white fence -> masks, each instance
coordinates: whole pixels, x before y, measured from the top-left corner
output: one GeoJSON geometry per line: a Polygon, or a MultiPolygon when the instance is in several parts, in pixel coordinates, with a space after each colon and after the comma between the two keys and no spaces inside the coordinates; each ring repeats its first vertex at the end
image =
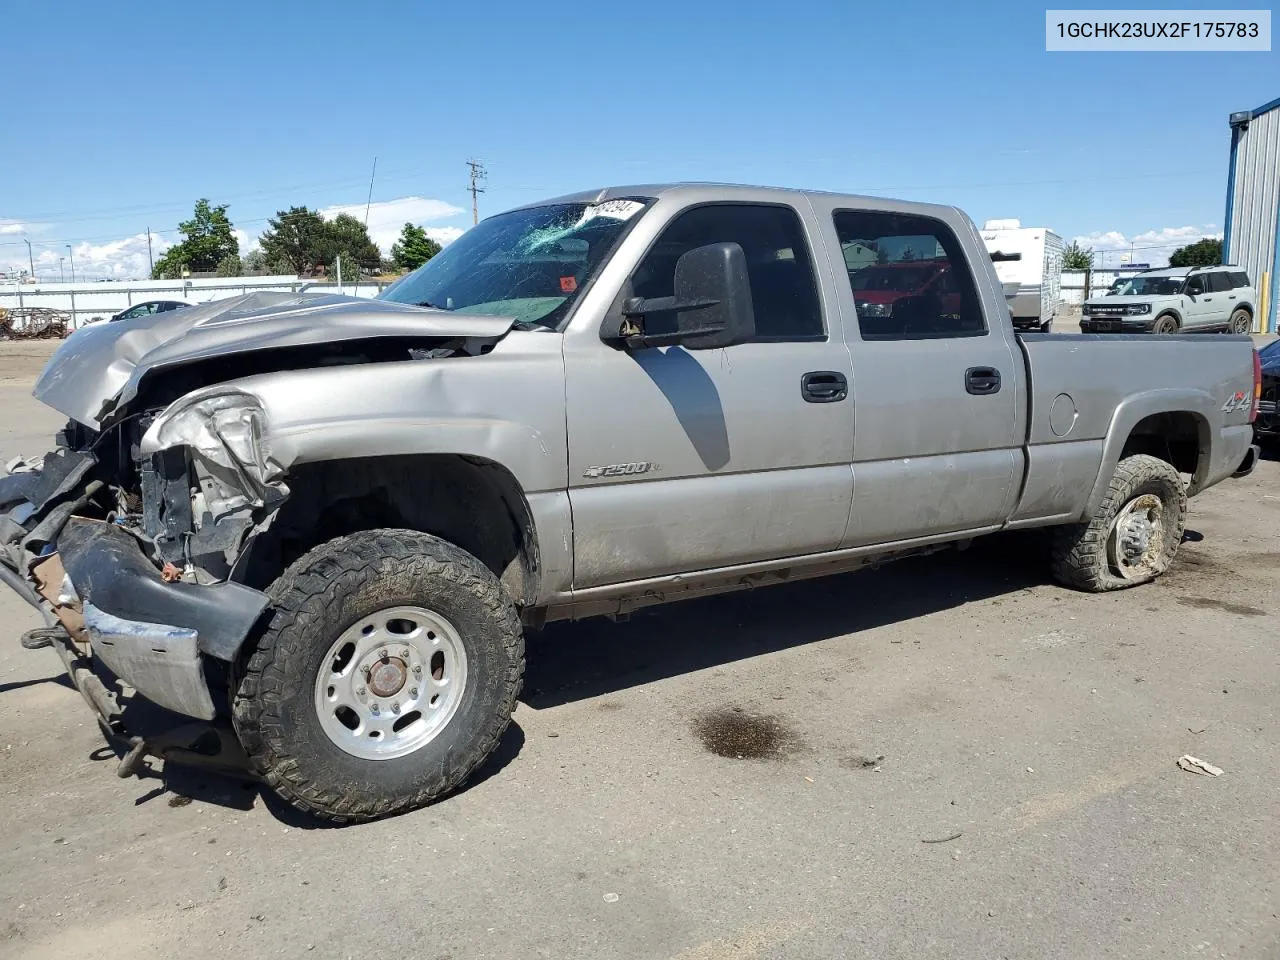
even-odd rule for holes
{"type": "Polygon", "coordinates": [[[288,275],[232,278],[206,278],[182,280],[79,283],[0,283],[0,308],[47,308],[71,315],[73,328],[98,319],[105,319],[135,303],[166,298],[182,299],[200,303],[260,291],[300,292],[321,291],[374,298],[387,284],[363,279],[358,285],[351,282],[341,284],[311,281],[288,275]]]}

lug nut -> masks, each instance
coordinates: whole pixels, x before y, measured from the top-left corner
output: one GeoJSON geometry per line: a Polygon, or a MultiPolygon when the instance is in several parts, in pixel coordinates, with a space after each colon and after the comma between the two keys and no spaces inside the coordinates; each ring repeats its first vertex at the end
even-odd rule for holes
{"type": "Polygon", "coordinates": [[[417,687],[410,688],[409,694],[411,698],[417,698],[419,691],[417,687]]]}
{"type": "Polygon", "coordinates": [[[361,686],[358,686],[355,691],[357,696],[363,696],[365,693],[365,687],[361,686]]]}
{"type": "Polygon", "coordinates": [[[398,702],[392,703],[392,712],[399,715],[401,708],[398,702]]]}
{"type": "Polygon", "coordinates": [[[370,708],[371,715],[378,716],[380,712],[378,704],[373,704],[370,708]]]}
{"type": "Polygon", "coordinates": [[[411,654],[410,650],[406,648],[407,649],[402,650],[400,655],[402,659],[406,660],[406,661],[410,658],[411,654]]]}
{"type": "Polygon", "coordinates": [[[416,664],[413,668],[413,672],[416,677],[421,677],[422,673],[422,669],[421,665],[416,664]]]}
{"type": "Polygon", "coordinates": [[[379,657],[384,660],[388,659],[388,650],[384,648],[379,650],[379,657]]]}

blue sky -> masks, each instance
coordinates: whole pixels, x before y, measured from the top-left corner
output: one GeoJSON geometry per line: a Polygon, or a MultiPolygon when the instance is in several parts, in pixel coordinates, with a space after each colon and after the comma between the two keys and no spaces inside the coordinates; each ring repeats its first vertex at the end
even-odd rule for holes
{"type": "Polygon", "coordinates": [[[1008,216],[1115,247],[1171,241],[1221,229],[1229,136],[1227,114],[1280,97],[1280,53],[1045,53],[1043,5],[1023,3],[708,2],[586,3],[327,3],[107,4],[68,0],[57,5],[9,4],[4,15],[5,148],[0,151],[0,270],[25,265],[27,236],[48,279],[72,242],[81,274],[128,276],[145,273],[145,228],[158,232],[157,251],[200,196],[226,203],[248,242],[279,207],[364,205],[371,162],[378,157],[375,216],[384,237],[404,218],[420,221],[446,239],[471,223],[464,160],[482,157],[490,174],[481,214],[584,187],[675,179],[739,181],[865,192],[958,204],[977,219],[1008,216]]]}

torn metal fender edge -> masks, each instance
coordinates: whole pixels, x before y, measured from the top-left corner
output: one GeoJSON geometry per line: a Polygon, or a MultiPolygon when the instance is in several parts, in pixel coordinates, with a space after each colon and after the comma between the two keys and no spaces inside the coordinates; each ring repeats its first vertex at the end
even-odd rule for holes
{"type": "Polygon", "coordinates": [[[102,611],[124,620],[192,629],[198,634],[198,651],[223,661],[233,661],[243,642],[270,603],[266,594],[231,581],[208,585],[164,581],[131,535],[114,524],[72,517],[60,533],[57,544],[65,568],[80,598],[102,611]]]}

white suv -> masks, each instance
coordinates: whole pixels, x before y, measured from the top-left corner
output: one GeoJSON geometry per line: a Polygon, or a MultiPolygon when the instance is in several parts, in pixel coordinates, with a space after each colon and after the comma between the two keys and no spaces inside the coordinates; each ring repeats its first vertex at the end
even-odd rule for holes
{"type": "Polygon", "coordinates": [[[1245,270],[1229,265],[1197,268],[1172,268],[1147,271],[1126,279],[1113,294],[1089,299],[1083,306],[1081,324],[1082,332],[1150,332],[1169,334],[1181,332],[1224,331],[1237,334],[1251,333],[1255,311],[1255,292],[1245,270]]]}

